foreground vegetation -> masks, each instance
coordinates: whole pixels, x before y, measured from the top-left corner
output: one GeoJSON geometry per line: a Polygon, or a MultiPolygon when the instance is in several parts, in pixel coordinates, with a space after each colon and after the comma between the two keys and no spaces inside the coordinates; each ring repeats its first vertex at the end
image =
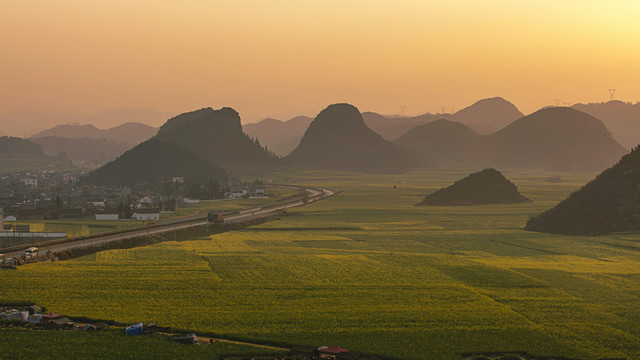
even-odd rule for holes
{"type": "Polygon", "coordinates": [[[527,351],[531,354],[592,359],[607,357],[640,358],[640,247],[638,234],[622,234],[603,237],[576,237],[541,234],[521,230],[529,217],[546,210],[588,181],[593,175],[562,175],[563,183],[547,182],[548,174],[503,172],[531,202],[505,205],[441,206],[413,206],[427,194],[469,174],[465,171],[427,170],[400,176],[370,176],[325,172],[282,173],[259,176],[279,183],[285,176],[300,184],[319,185],[343,191],[335,197],[290,211],[286,217],[241,231],[181,242],[168,242],[135,249],[105,251],[66,262],[23,265],[18,271],[0,273],[0,300],[30,300],[61,313],[109,319],[132,323],[142,321],[209,332],[232,337],[284,344],[337,345],[360,352],[401,359],[454,359],[462,352],[527,351]],[[409,185],[397,185],[399,179],[409,179],[409,185]]]}
{"type": "Polygon", "coordinates": [[[168,341],[169,337],[162,335],[150,335],[127,337],[122,328],[111,328],[96,332],[43,330],[39,331],[28,330],[21,329],[0,329],[0,339],[2,339],[2,351],[0,358],[4,360],[21,359],[49,359],[53,360],[80,359],[207,359],[217,360],[222,355],[246,355],[272,353],[278,352],[258,348],[221,342],[215,342],[209,345],[195,346],[184,345],[168,341]]]}

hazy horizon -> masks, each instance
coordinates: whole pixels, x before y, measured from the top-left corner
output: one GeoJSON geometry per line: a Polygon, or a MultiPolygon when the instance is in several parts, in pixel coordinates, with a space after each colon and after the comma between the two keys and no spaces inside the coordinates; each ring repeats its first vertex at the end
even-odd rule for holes
{"type": "MultiPolygon", "coordinates": [[[[484,98],[500,96],[515,104],[525,114],[555,103],[600,102],[610,100],[608,89],[616,88],[615,99],[634,102],[640,99],[640,73],[635,69],[640,61],[640,2],[619,1],[612,5],[596,1],[539,1],[513,2],[497,0],[479,2],[459,1],[437,4],[411,1],[389,2],[257,2],[143,1],[132,3],[123,1],[95,2],[70,1],[52,3],[40,0],[29,2],[6,0],[0,6],[0,29],[5,35],[0,42],[7,55],[0,58],[0,66],[5,70],[0,96],[0,114],[31,112],[94,114],[116,109],[144,108],[171,115],[204,107],[234,107],[248,124],[267,117],[286,118],[297,115],[314,115],[331,103],[350,102],[364,111],[412,115],[458,110],[484,98]]],[[[30,124],[29,129],[55,126],[30,124]]]]}

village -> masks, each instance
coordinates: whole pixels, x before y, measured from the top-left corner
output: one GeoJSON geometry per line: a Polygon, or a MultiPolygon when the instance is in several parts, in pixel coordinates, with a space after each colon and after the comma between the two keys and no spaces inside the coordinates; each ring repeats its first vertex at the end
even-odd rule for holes
{"type": "Polygon", "coordinates": [[[11,232],[25,232],[10,222],[23,221],[69,219],[112,220],[132,219],[142,221],[159,220],[161,212],[172,212],[179,208],[201,200],[245,198],[255,196],[260,197],[265,195],[264,184],[258,180],[251,183],[242,183],[237,177],[230,176],[229,185],[221,185],[216,182],[208,183],[189,183],[179,176],[160,180],[158,184],[139,184],[133,187],[123,186],[107,186],[81,185],[78,176],[72,173],[44,170],[37,172],[21,172],[3,175],[0,180],[0,212],[4,217],[4,224],[0,223],[0,231],[11,232]]]}

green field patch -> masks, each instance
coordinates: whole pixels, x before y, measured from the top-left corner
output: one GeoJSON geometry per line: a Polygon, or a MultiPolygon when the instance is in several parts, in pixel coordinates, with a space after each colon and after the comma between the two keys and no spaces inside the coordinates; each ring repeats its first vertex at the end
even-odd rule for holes
{"type": "Polygon", "coordinates": [[[435,267],[443,273],[471,287],[492,288],[500,287],[511,288],[543,288],[548,286],[548,284],[526,275],[513,270],[494,266],[490,266],[452,256],[448,258],[438,258],[439,264],[435,267]]]}
{"type": "Polygon", "coordinates": [[[558,270],[538,269],[528,269],[517,269],[521,272],[547,283],[551,286],[561,289],[569,294],[585,301],[600,302],[629,302],[638,301],[637,297],[627,292],[620,291],[615,289],[565,271],[558,270]]]}
{"type": "Polygon", "coordinates": [[[634,354],[640,353],[640,338],[628,334],[617,329],[596,323],[565,323],[547,327],[548,331],[560,341],[565,342],[571,342],[580,345],[581,350],[585,352],[585,357],[592,358],[635,358],[629,357],[629,353],[634,354]]]}
{"type": "Polygon", "coordinates": [[[497,265],[510,268],[558,270],[573,273],[599,273],[622,274],[628,274],[637,273],[640,268],[640,261],[634,259],[622,258],[609,258],[595,259],[569,255],[544,255],[540,256],[518,257],[489,257],[477,260],[488,265],[497,265]]]}

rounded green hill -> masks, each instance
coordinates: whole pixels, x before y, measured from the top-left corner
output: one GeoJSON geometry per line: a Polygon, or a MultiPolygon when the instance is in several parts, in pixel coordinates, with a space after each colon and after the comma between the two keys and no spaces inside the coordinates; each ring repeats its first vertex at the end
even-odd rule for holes
{"type": "Polygon", "coordinates": [[[484,204],[521,203],[529,200],[520,194],[516,186],[508,180],[497,170],[490,168],[472,174],[456,182],[451,186],[439,190],[426,196],[418,205],[461,205],[484,204]]]}
{"type": "Polygon", "coordinates": [[[614,166],[604,171],[592,181],[561,202],[555,207],[529,220],[526,225],[525,230],[558,234],[573,235],[604,235],[616,232],[640,231],[640,145],[630,153],[626,155],[614,166]]]}

